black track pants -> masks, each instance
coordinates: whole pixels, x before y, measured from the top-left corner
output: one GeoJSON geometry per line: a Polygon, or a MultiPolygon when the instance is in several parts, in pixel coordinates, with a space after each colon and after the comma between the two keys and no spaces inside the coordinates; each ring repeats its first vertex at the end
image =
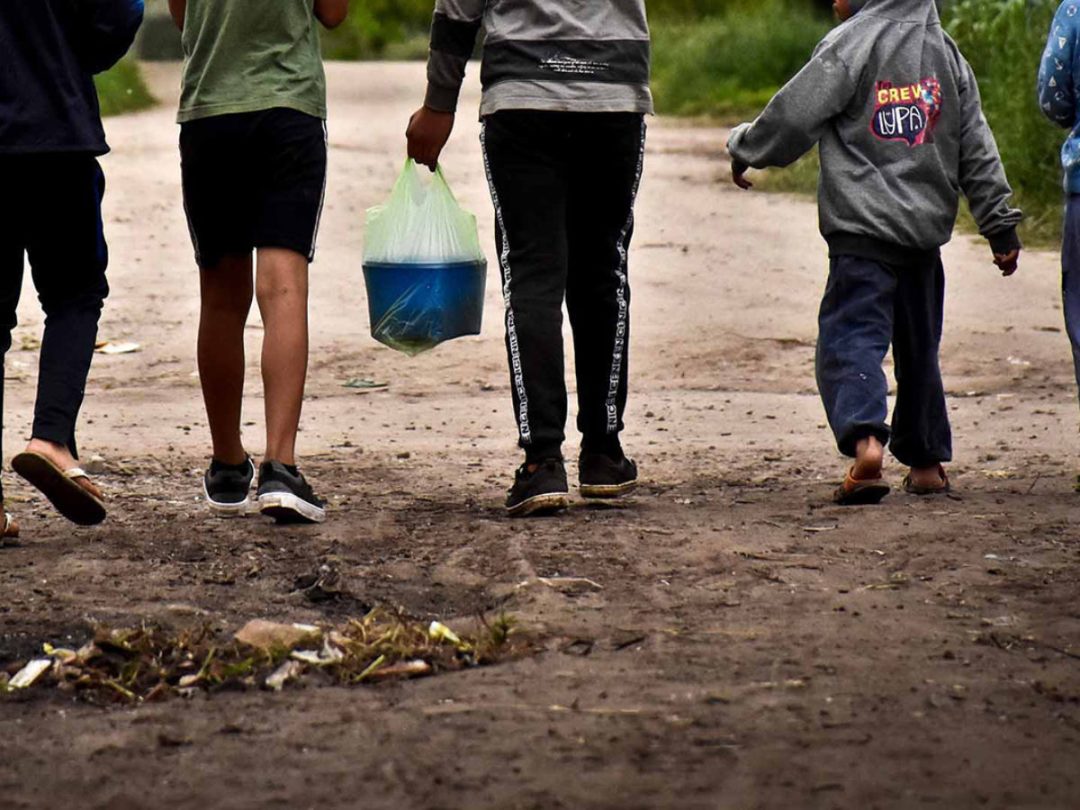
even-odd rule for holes
{"type": "Polygon", "coordinates": [[[640,114],[555,112],[516,110],[485,116],[481,139],[496,216],[496,237],[506,310],[506,339],[519,441],[530,461],[561,455],[567,411],[561,308],[565,299],[573,333],[579,406],[578,423],[584,449],[618,454],[627,392],[630,293],[627,256],[633,230],[633,208],[642,171],[645,137],[644,117],[640,114]]]}

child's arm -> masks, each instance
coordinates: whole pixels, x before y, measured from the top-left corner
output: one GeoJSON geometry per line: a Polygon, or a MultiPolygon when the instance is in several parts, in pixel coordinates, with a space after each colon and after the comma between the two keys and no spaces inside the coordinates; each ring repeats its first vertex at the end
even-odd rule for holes
{"type": "Polygon", "coordinates": [[[348,16],[349,0],[314,0],[314,12],[317,19],[328,29],[337,28],[348,16]]]}
{"type": "Polygon", "coordinates": [[[1038,75],[1037,89],[1040,108],[1050,120],[1066,128],[1071,128],[1075,125],[1077,111],[1074,72],[1076,68],[1074,61],[1077,53],[1076,42],[1080,20],[1076,12],[1077,4],[1070,1],[1062,4],[1053,21],[1038,75]],[[1074,11],[1070,17],[1069,8],[1074,11]]]}
{"type": "Polygon", "coordinates": [[[1021,245],[1016,229],[1022,218],[1022,212],[1008,205],[1013,192],[1008,182],[994,137],[983,113],[977,81],[971,68],[962,56],[958,56],[961,70],[959,79],[961,126],[960,163],[959,181],[981,234],[989,241],[997,264],[1007,276],[1014,272],[1021,245]]]}
{"type": "Polygon", "coordinates": [[[455,111],[468,60],[473,52],[484,14],[490,0],[437,0],[432,27],[430,51],[427,70],[428,83],[424,106],[412,116],[406,133],[409,157],[434,170],[453,129],[455,111]]]}
{"type": "Polygon", "coordinates": [[[830,120],[847,108],[855,92],[856,83],[847,67],[832,44],[819,47],[811,61],[777,93],[753,123],[740,125],[732,132],[727,145],[733,164],[733,177],[737,185],[746,189],[750,184],[741,177],[748,167],[758,168],[787,166],[806,153],[820,140],[830,120]]]}
{"type": "Polygon", "coordinates": [[[187,0],[168,0],[168,5],[171,16],[177,28],[183,31],[186,12],[187,0]]]}
{"type": "Polygon", "coordinates": [[[84,67],[93,74],[101,73],[114,65],[128,50],[143,19],[144,7],[143,0],[79,0],[76,9],[76,25],[73,31],[73,45],[84,67]]]}

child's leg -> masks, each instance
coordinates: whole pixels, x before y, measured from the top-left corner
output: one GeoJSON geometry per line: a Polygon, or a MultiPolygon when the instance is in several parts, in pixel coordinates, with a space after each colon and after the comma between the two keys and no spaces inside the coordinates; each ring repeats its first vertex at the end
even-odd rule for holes
{"type": "Polygon", "coordinates": [[[890,433],[886,423],[888,386],[882,367],[893,332],[893,302],[897,281],[893,270],[879,262],[851,256],[838,256],[831,260],[829,277],[819,316],[819,333],[816,357],[816,376],[821,397],[840,452],[860,460],[854,477],[866,480],[880,474],[882,446],[888,442],[890,433]]]}
{"type": "Polygon", "coordinates": [[[567,306],[573,331],[579,412],[577,423],[582,435],[582,450],[621,458],[620,435],[627,396],[630,289],[628,278],[628,252],[633,230],[633,208],[642,171],[645,141],[645,122],[639,114],[579,115],[572,145],[567,218],[569,249],[567,306]]]}
{"type": "Polygon", "coordinates": [[[897,386],[897,398],[894,412],[891,450],[898,460],[913,468],[912,482],[918,486],[932,486],[941,479],[938,465],[952,459],[952,439],[938,357],[942,331],[945,281],[942,264],[940,259],[927,266],[911,266],[902,268],[898,275],[893,344],[897,386]]]}
{"type": "Polygon", "coordinates": [[[1064,233],[1062,249],[1062,285],[1065,325],[1071,342],[1076,379],[1080,387],[1080,195],[1070,195],[1067,203],[1064,224],[1064,233]]]}
{"type": "Polygon", "coordinates": [[[267,442],[265,458],[288,465],[296,465],[295,450],[296,438],[302,406],[308,362],[308,258],[292,250],[279,248],[259,248],[257,252],[256,295],[264,326],[262,365],[265,399],[267,442]]]}
{"type": "Polygon", "coordinates": [[[46,316],[39,363],[39,377],[31,444],[26,449],[43,454],[63,470],[77,466],[78,453],[75,438],[75,428],[93,355],[101,309],[109,291],[105,275],[108,262],[108,252],[103,233],[100,206],[104,191],[104,177],[96,159],[72,156],[43,161],[40,183],[51,190],[49,205],[42,204],[29,241],[28,256],[37,293],[46,316]],[[58,239],[54,229],[57,222],[64,223],[64,236],[58,239]]]}
{"type": "Polygon", "coordinates": [[[222,463],[232,465],[244,463],[246,453],[241,436],[241,417],[245,370],[244,331],[253,296],[252,257],[248,254],[227,256],[212,267],[200,269],[201,303],[197,353],[200,379],[213,445],[213,457],[222,463]]]}
{"type": "Polygon", "coordinates": [[[509,359],[514,410],[519,432],[519,442],[531,464],[561,456],[567,410],[562,331],[562,309],[567,275],[567,181],[565,114],[509,110],[485,118],[482,141],[489,182],[496,211],[497,240],[506,311],[506,342],[509,359]]]}

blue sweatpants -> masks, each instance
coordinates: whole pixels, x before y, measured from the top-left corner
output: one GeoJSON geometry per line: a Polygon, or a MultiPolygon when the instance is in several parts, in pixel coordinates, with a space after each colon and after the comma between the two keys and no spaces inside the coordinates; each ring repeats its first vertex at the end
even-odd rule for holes
{"type": "Polygon", "coordinates": [[[906,466],[928,467],[952,459],[951,434],[938,358],[942,330],[944,293],[944,271],[939,257],[924,263],[894,265],[842,254],[831,259],[829,277],[820,312],[816,364],[818,387],[840,452],[854,458],[857,441],[872,436],[891,446],[892,453],[906,466]],[[898,394],[891,424],[886,423],[888,383],[881,364],[892,344],[898,394]]]}
{"type": "Polygon", "coordinates": [[[1071,342],[1076,378],[1080,386],[1080,195],[1069,195],[1066,206],[1062,252],[1062,279],[1063,305],[1066,328],[1071,342]]]}

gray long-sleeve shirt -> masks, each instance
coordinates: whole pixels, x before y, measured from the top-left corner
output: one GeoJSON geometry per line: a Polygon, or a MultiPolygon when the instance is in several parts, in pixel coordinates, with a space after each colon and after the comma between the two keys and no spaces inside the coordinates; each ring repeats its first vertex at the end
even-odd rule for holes
{"type": "Polygon", "coordinates": [[[644,0],[436,0],[428,69],[428,89],[425,103],[431,110],[455,111],[468,57],[472,54],[478,34],[484,31],[481,116],[505,109],[524,109],[587,112],[653,112],[649,85],[650,63],[650,39],[644,0]]]}
{"type": "Polygon", "coordinates": [[[942,29],[934,0],[868,0],[860,12],[823,39],[810,62],[781,90],[752,124],[743,124],[733,131],[727,146],[734,160],[753,167],[785,166],[820,144],[819,218],[822,232],[833,248],[854,238],[915,250],[933,250],[950,241],[961,192],[967,198],[981,234],[989,239],[995,252],[1004,253],[1019,245],[1015,230],[1023,215],[1008,203],[1012,195],[992,132],[983,114],[975,75],[955,44],[942,29]]]}

